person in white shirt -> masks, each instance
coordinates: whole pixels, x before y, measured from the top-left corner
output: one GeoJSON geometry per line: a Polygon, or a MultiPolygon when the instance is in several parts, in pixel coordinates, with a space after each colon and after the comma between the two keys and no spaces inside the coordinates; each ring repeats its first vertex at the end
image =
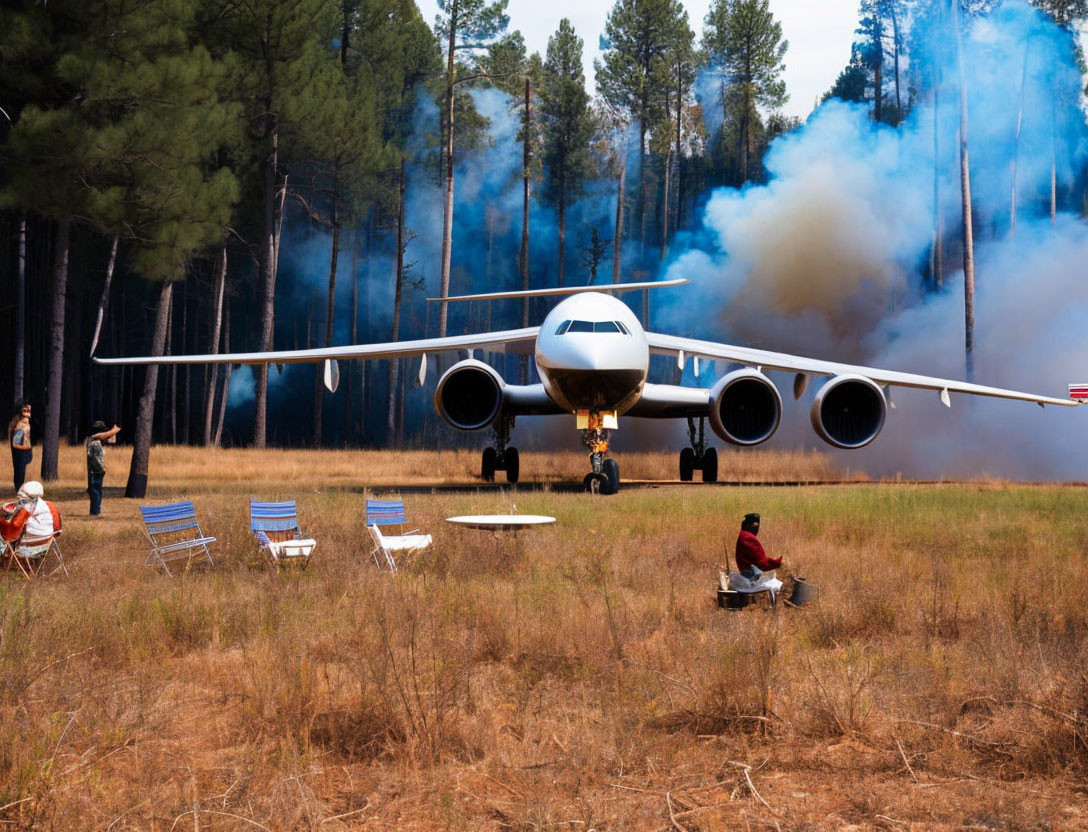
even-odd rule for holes
{"type": "Polygon", "coordinates": [[[23,541],[39,540],[51,537],[54,533],[54,524],[52,511],[44,498],[44,492],[41,483],[37,481],[26,481],[20,489],[17,496],[19,501],[24,502],[30,513],[25,525],[23,541]]]}

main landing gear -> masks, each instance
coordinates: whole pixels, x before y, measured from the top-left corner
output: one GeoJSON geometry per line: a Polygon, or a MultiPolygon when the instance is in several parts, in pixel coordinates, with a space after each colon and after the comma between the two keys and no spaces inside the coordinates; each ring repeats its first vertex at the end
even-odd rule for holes
{"type": "Polygon", "coordinates": [[[616,494],[619,488],[620,478],[618,462],[613,458],[604,458],[609,446],[609,431],[599,426],[602,419],[598,416],[590,416],[590,427],[583,430],[583,442],[590,451],[590,460],[592,471],[582,480],[584,489],[587,493],[609,495],[616,494]]]}
{"type": "Polygon", "coordinates": [[[520,462],[518,450],[514,447],[508,447],[510,432],[514,424],[514,418],[503,416],[493,425],[493,445],[484,449],[482,454],[481,473],[482,479],[487,482],[494,482],[496,471],[505,471],[507,482],[518,483],[520,472],[520,462]]]}
{"type": "Polygon", "coordinates": [[[692,482],[694,470],[700,470],[703,482],[712,483],[717,481],[718,475],[718,456],[715,448],[706,446],[705,429],[705,417],[699,417],[697,428],[693,417],[687,417],[690,446],[682,450],[679,455],[679,469],[681,481],[692,482]]]}

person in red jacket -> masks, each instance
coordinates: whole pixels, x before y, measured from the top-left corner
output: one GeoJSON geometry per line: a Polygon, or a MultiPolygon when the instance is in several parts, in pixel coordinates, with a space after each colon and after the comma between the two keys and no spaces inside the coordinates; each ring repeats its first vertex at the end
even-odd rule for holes
{"type": "Polygon", "coordinates": [[[758,580],[763,572],[778,569],[781,565],[781,558],[772,558],[767,555],[757,536],[760,524],[760,515],[756,513],[748,513],[743,519],[740,532],[736,543],[735,556],[738,569],[743,576],[754,582],[758,580]]]}

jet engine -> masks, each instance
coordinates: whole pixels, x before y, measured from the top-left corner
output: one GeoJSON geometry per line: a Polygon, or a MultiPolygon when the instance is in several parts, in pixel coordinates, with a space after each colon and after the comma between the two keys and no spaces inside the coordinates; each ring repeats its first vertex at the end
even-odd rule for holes
{"type": "Polygon", "coordinates": [[[764,442],[774,434],[780,423],[782,411],[782,401],[779,392],[773,383],[759,371],[748,368],[743,368],[730,373],[720,379],[710,391],[710,417],[712,429],[723,440],[736,445],[749,446],[764,442]]]}
{"type": "Polygon", "coordinates": [[[814,400],[811,411],[811,422],[815,430],[824,441],[838,448],[853,449],[864,447],[874,440],[883,427],[887,410],[887,403],[882,388],[867,377],[851,374],[844,374],[832,378],[821,387],[814,400]]]}
{"type": "Polygon", "coordinates": [[[435,408],[442,419],[452,426],[462,430],[480,430],[491,424],[499,414],[503,403],[505,383],[499,373],[490,366],[476,359],[467,359],[456,364],[446,371],[439,380],[434,399],[435,408]]]}

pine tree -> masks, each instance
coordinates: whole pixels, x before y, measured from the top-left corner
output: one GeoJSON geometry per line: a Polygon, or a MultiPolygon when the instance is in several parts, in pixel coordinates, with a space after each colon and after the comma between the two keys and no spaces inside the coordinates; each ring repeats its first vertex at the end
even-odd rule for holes
{"type": "Polygon", "coordinates": [[[647,199],[646,156],[648,134],[664,115],[665,90],[670,86],[665,56],[676,37],[676,29],[683,22],[686,26],[686,14],[677,0],[617,0],[606,21],[606,49],[601,60],[595,62],[598,90],[612,108],[628,113],[633,121],[638,122],[640,168],[639,172],[640,242],[645,245],[647,199]]]}
{"type": "MultiPolygon", "coordinates": [[[[260,316],[258,349],[264,352],[273,348],[276,273],[279,231],[286,186],[281,168],[281,141],[285,143],[283,149],[289,156],[297,125],[287,116],[288,107],[294,113],[305,112],[315,91],[316,69],[325,55],[324,49],[341,27],[344,14],[337,0],[250,0],[246,3],[226,4],[203,0],[200,21],[203,38],[217,56],[230,56],[234,73],[229,86],[233,100],[243,104],[242,122],[247,128],[247,144],[240,154],[256,167],[261,196],[257,250],[259,267],[257,308],[260,316]]],[[[263,448],[267,440],[267,411],[268,365],[256,365],[256,410],[253,444],[263,448]]]]}
{"type": "Polygon", "coordinates": [[[543,163],[547,170],[543,192],[544,198],[556,207],[558,218],[558,264],[557,285],[564,285],[566,214],[568,205],[583,195],[585,182],[591,172],[590,144],[594,130],[582,67],[583,41],[575,33],[568,19],[563,18],[555,34],[550,37],[543,72],[541,99],[541,118],[544,136],[543,163]]]}
{"type": "Polygon", "coordinates": [[[782,38],[781,24],[776,21],[769,8],[769,0],[716,0],[705,20],[703,48],[712,64],[718,68],[727,94],[723,95],[725,122],[735,115],[738,131],[738,172],[741,185],[750,180],[750,158],[753,142],[753,126],[759,119],[757,107],[774,109],[781,106],[788,100],[781,74],[784,69],[783,59],[789,43],[782,38]],[[735,106],[735,113],[729,113],[730,105],[735,106]]]}
{"type": "MultiPolygon", "coordinates": [[[[449,297],[450,270],[452,253],[452,233],[454,182],[454,138],[455,92],[457,83],[457,55],[485,47],[505,30],[509,20],[505,12],[509,0],[437,0],[441,13],[436,17],[435,32],[444,48],[447,63],[444,81],[443,112],[443,159],[445,166],[445,178],[440,289],[440,297],[449,297]]],[[[439,337],[446,336],[448,304],[440,303],[439,337]]]]}

